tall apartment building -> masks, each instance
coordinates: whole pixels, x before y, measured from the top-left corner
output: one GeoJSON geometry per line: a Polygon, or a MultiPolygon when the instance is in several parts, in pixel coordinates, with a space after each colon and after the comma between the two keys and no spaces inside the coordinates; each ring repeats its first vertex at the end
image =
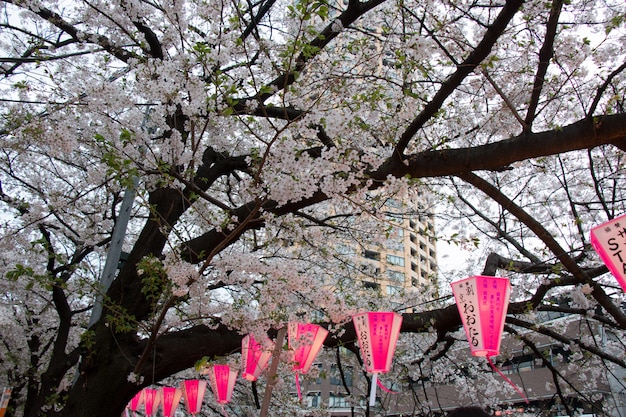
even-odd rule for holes
{"type": "Polygon", "coordinates": [[[401,200],[388,200],[385,205],[385,217],[388,224],[388,237],[383,242],[376,245],[369,245],[365,242],[361,255],[361,263],[376,273],[372,275],[362,277],[363,285],[367,288],[379,289],[384,296],[394,298],[404,290],[414,287],[434,286],[437,266],[436,253],[435,226],[432,213],[424,207],[423,202],[418,193],[418,198],[401,200]]]}

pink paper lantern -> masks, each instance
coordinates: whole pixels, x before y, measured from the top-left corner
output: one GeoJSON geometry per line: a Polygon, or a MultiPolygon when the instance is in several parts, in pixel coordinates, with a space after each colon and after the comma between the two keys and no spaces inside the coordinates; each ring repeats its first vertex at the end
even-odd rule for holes
{"type": "Polygon", "coordinates": [[[145,395],[143,390],[142,390],[135,394],[135,395],[131,400],[129,403],[128,407],[133,413],[135,415],[141,405],[142,403],[143,405],[145,395]]]}
{"type": "Polygon", "coordinates": [[[307,373],[310,369],[315,358],[322,347],[328,331],[319,325],[292,322],[288,324],[288,339],[289,347],[292,351],[293,370],[303,374],[307,373]]]}
{"type": "Polygon", "coordinates": [[[172,387],[162,387],[160,393],[163,412],[164,417],[173,417],[182,397],[182,393],[181,389],[172,387]]]}
{"type": "Polygon", "coordinates": [[[214,365],[209,368],[208,372],[212,390],[218,403],[223,405],[230,402],[236,381],[238,372],[227,365],[214,365]]]}
{"type": "Polygon", "coordinates": [[[352,317],[365,367],[366,371],[373,375],[370,393],[370,405],[374,405],[375,401],[376,385],[379,385],[378,380],[378,374],[389,372],[390,369],[402,322],[402,316],[394,312],[368,312],[357,314],[352,317]]]}
{"type": "Polygon", "coordinates": [[[144,391],[144,398],[145,412],[146,416],[151,416],[155,414],[158,408],[159,402],[160,400],[159,391],[155,389],[145,388],[144,391]]]}
{"type": "Polygon", "coordinates": [[[508,307],[511,287],[508,278],[485,276],[473,276],[451,284],[459,313],[469,342],[472,355],[482,357],[496,356],[499,354],[501,338],[508,307]]]}
{"type": "Polygon", "coordinates": [[[593,247],[621,286],[622,290],[626,292],[626,214],[599,225],[591,229],[591,242],[593,247]]]}
{"type": "Polygon", "coordinates": [[[182,393],[188,410],[190,414],[194,415],[200,411],[202,406],[203,398],[205,393],[207,382],[203,380],[185,380],[180,382],[181,388],[182,393]]]}
{"type": "Polygon", "coordinates": [[[262,344],[257,342],[251,334],[244,337],[242,341],[242,363],[243,367],[242,374],[243,378],[250,381],[255,381],[267,366],[272,355],[273,348],[274,344],[268,339],[262,344]]]}
{"type": "Polygon", "coordinates": [[[309,371],[315,358],[322,347],[328,332],[325,328],[315,324],[293,322],[288,323],[288,344],[292,354],[293,370],[295,371],[296,385],[299,400],[302,398],[299,380],[299,373],[305,374],[309,371]]]}

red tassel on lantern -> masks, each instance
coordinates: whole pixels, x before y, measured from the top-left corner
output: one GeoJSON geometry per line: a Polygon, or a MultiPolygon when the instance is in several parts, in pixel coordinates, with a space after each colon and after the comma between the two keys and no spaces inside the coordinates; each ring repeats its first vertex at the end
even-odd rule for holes
{"type": "Polygon", "coordinates": [[[617,218],[601,224],[591,229],[591,242],[593,247],[616,279],[624,292],[626,292],[626,214],[617,218]]]}
{"type": "Polygon", "coordinates": [[[292,354],[293,369],[295,372],[296,383],[298,398],[302,399],[299,379],[299,373],[306,374],[310,369],[316,356],[322,347],[328,331],[319,325],[293,322],[288,324],[288,344],[292,354]]]}
{"type": "Polygon", "coordinates": [[[394,312],[369,312],[365,313],[357,314],[352,317],[359,342],[361,353],[363,358],[366,371],[372,373],[372,382],[370,392],[370,405],[374,406],[375,400],[376,386],[381,384],[378,381],[378,374],[389,372],[390,369],[402,322],[402,316],[394,312]]]}
{"type": "Polygon", "coordinates": [[[181,388],[182,393],[185,400],[185,403],[190,414],[194,415],[200,411],[202,406],[203,398],[205,393],[207,382],[203,380],[185,380],[180,382],[181,388]]]}
{"type": "Polygon", "coordinates": [[[161,401],[163,412],[164,417],[173,417],[182,397],[182,393],[181,389],[172,387],[162,387],[160,393],[161,397],[161,401]]]}
{"type": "Polygon", "coordinates": [[[243,378],[250,381],[256,381],[259,376],[267,366],[273,351],[273,343],[268,339],[262,344],[257,342],[251,334],[244,337],[242,341],[242,363],[243,367],[242,374],[243,378]]]}
{"type": "Polygon", "coordinates": [[[158,408],[159,403],[160,399],[159,395],[159,391],[155,389],[145,388],[144,391],[144,398],[145,412],[146,416],[151,416],[155,414],[158,408]]]}

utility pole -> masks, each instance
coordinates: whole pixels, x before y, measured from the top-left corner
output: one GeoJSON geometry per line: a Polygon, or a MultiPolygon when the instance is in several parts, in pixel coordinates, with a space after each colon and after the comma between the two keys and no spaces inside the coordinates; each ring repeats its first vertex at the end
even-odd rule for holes
{"type": "Polygon", "coordinates": [[[132,207],[135,195],[135,190],[138,182],[136,178],[133,181],[133,185],[126,188],[118,217],[114,227],[110,246],[104,266],[95,301],[88,326],[89,329],[100,319],[103,307],[102,304],[104,295],[108,290],[115,276],[120,258],[132,207]]]}

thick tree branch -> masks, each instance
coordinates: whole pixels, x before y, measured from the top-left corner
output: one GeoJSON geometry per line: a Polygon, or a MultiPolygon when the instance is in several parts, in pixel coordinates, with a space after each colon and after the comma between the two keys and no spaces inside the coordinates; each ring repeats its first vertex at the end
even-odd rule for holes
{"type": "Polygon", "coordinates": [[[473,173],[467,173],[459,174],[458,177],[479,189],[496,202],[504,209],[508,211],[529,228],[537,237],[543,241],[546,245],[559,260],[574,276],[581,283],[587,282],[588,278],[578,265],[544,227],[540,222],[507,197],[497,188],[482,178],[473,173]]]}
{"type": "Polygon", "coordinates": [[[406,157],[404,162],[390,159],[371,176],[383,182],[387,175],[398,177],[409,176],[413,178],[435,177],[460,174],[466,172],[482,170],[500,170],[514,163],[534,158],[583,149],[588,149],[607,144],[613,144],[626,139],[626,113],[602,116],[595,119],[584,119],[558,129],[535,133],[524,133],[511,138],[470,148],[462,148],[425,151],[406,157]]]}
{"type": "MultiPolygon", "coordinates": [[[[370,175],[379,181],[374,184],[373,188],[380,187],[388,176],[416,178],[455,175],[468,178],[477,176],[463,173],[475,170],[490,169],[499,169],[514,162],[612,143],[621,138],[626,138],[626,114],[604,116],[599,122],[583,120],[558,130],[536,133],[525,133],[513,138],[473,148],[461,148],[422,152],[409,157],[405,164],[392,157],[375,172],[370,175]]],[[[224,238],[222,231],[213,230],[186,243],[189,262],[198,262],[198,254],[205,252],[224,238]]],[[[326,200],[328,196],[318,191],[312,197],[279,207],[275,202],[270,201],[263,203],[263,211],[279,215],[292,212],[326,200]]],[[[238,218],[246,218],[249,212],[249,204],[234,210],[233,215],[238,218]]],[[[262,226],[262,220],[259,216],[254,222],[249,223],[250,228],[258,228],[262,226]]],[[[556,241],[552,239],[556,251],[564,253],[556,241]]],[[[528,222],[534,221],[530,215],[524,214],[528,222]]],[[[502,202],[510,206],[509,200],[505,198],[502,202]]],[[[570,267],[577,268],[576,263],[572,261],[570,267]]],[[[491,186],[491,190],[499,191],[491,186]]],[[[537,227],[542,226],[535,221],[537,227]]],[[[511,211],[516,209],[511,205],[511,211]]]]}

